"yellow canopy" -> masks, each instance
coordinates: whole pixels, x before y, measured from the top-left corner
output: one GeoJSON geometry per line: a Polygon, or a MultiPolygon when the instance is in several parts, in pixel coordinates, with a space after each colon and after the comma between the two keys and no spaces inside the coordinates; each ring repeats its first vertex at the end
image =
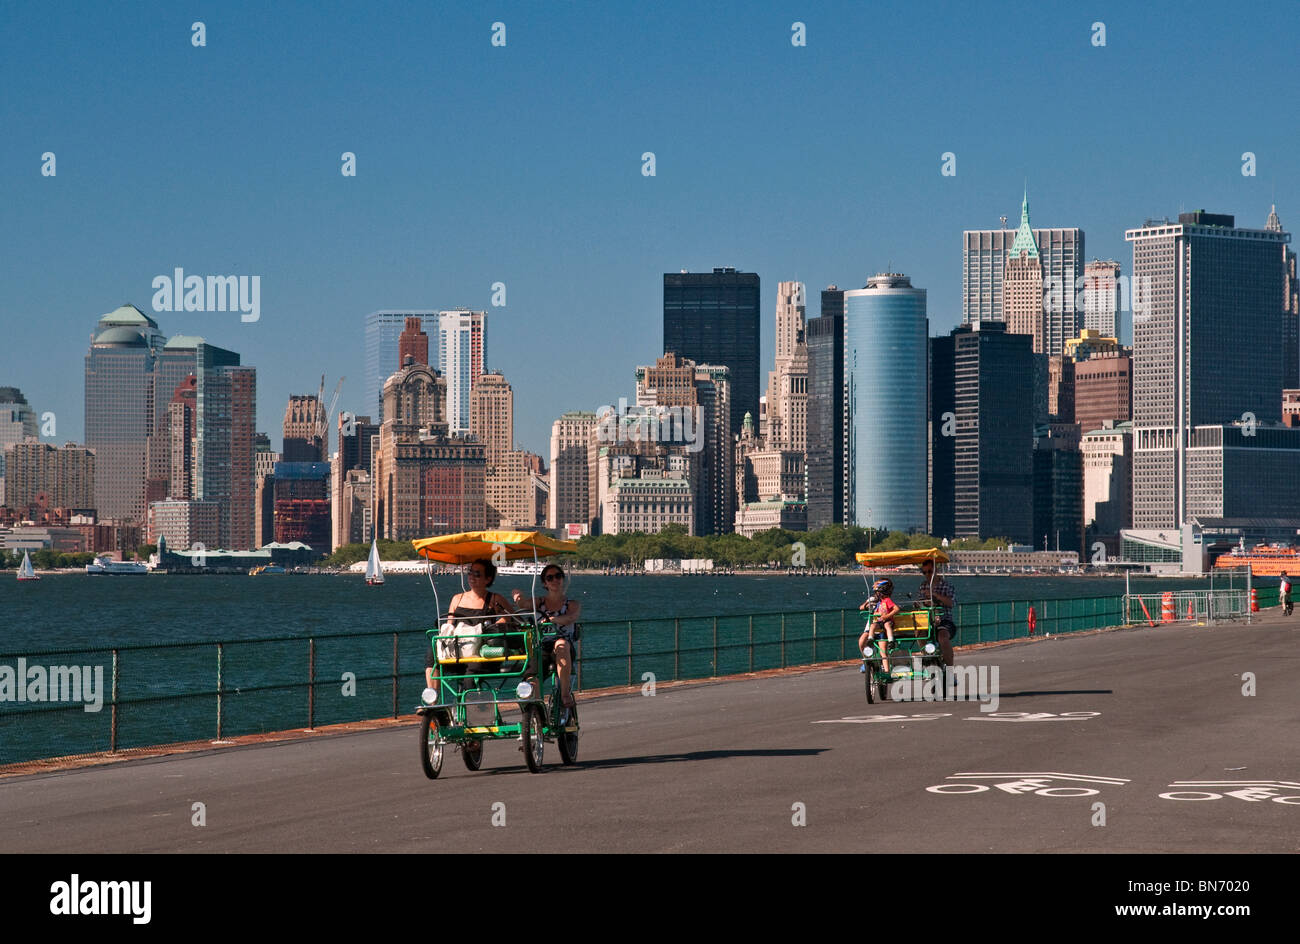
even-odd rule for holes
{"type": "Polygon", "coordinates": [[[558,540],[537,531],[502,531],[466,532],[417,540],[412,543],[419,554],[430,560],[451,564],[465,564],[481,558],[490,559],[503,552],[506,560],[514,560],[539,558],[561,553],[572,553],[577,551],[577,542],[558,540]]]}
{"type": "Polygon", "coordinates": [[[855,555],[857,562],[865,566],[894,567],[905,565],[919,565],[926,560],[944,563],[949,561],[948,555],[940,548],[930,548],[928,549],[904,550],[880,552],[862,552],[855,555]]]}

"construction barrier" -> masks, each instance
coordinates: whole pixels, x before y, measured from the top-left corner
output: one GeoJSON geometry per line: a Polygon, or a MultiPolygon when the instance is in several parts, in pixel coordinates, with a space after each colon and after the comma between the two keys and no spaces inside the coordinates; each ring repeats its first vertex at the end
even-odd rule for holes
{"type": "Polygon", "coordinates": [[[1252,587],[1250,591],[1250,610],[1252,613],[1259,612],[1258,595],[1257,588],[1252,587]]]}
{"type": "Polygon", "coordinates": [[[1174,601],[1174,597],[1172,592],[1167,591],[1162,594],[1161,609],[1162,607],[1162,622],[1171,623],[1176,620],[1174,601]]]}

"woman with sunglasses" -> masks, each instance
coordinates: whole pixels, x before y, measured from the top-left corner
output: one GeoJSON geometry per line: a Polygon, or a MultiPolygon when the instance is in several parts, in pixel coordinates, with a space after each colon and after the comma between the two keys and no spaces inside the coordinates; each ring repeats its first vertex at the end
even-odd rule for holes
{"type": "MultiPolygon", "coordinates": [[[[507,616],[515,611],[502,595],[492,592],[488,589],[494,581],[497,573],[495,565],[489,559],[478,559],[469,564],[466,571],[469,589],[457,594],[451,599],[448,617],[452,622],[467,621],[478,625],[480,633],[491,623],[504,627],[510,623],[507,616]],[[494,616],[500,616],[495,621],[490,619],[494,616]]],[[[427,660],[426,683],[429,687],[434,687],[438,664],[432,644],[427,660]]]]}
{"type": "Polygon", "coordinates": [[[558,565],[549,564],[542,570],[541,581],[547,595],[529,600],[518,590],[513,591],[513,598],[516,605],[522,608],[526,603],[555,626],[556,636],[553,653],[559,677],[561,704],[567,708],[575,708],[575,700],[571,690],[570,681],[572,666],[572,654],[576,651],[575,627],[580,615],[581,602],[565,597],[565,574],[558,565]]]}

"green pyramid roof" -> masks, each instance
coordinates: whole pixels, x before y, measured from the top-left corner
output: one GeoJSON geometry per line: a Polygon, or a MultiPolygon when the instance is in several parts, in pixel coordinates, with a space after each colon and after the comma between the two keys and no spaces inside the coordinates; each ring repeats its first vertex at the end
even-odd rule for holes
{"type": "Polygon", "coordinates": [[[1027,195],[1027,188],[1022,203],[1022,218],[1013,244],[1008,252],[1011,257],[1019,257],[1022,252],[1026,252],[1029,258],[1038,258],[1039,252],[1030,224],[1027,195]]]}

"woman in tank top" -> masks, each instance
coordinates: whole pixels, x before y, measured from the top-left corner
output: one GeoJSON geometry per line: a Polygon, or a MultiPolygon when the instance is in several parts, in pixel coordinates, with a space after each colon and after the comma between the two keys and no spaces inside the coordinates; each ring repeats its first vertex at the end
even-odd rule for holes
{"type": "MultiPolygon", "coordinates": [[[[510,623],[506,616],[516,611],[502,595],[490,592],[489,588],[496,578],[496,566],[489,559],[477,559],[467,566],[469,589],[455,595],[451,600],[449,616],[453,621],[472,621],[481,629],[494,624],[504,627],[510,623]],[[494,621],[490,620],[494,615],[500,617],[494,621]]],[[[426,667],[426,685],[434,688],[438,662],[431,642],[426,667]]]]}
{"type": "Polygon", "coordinates": [[[581,602],[565,597],[565,574],[558,565],[549,564],[542,570],[541,581],[547,595],[529,600],[518,590],[513,591],[513,598],[516,605],[522,607],[526,604],[551,621],[555,627],[554,656],[558,673],[562,705],[575,708],[575,700],[571,690],[570,679],[575,641],[574,634],[581,609],[581,602]]]}

